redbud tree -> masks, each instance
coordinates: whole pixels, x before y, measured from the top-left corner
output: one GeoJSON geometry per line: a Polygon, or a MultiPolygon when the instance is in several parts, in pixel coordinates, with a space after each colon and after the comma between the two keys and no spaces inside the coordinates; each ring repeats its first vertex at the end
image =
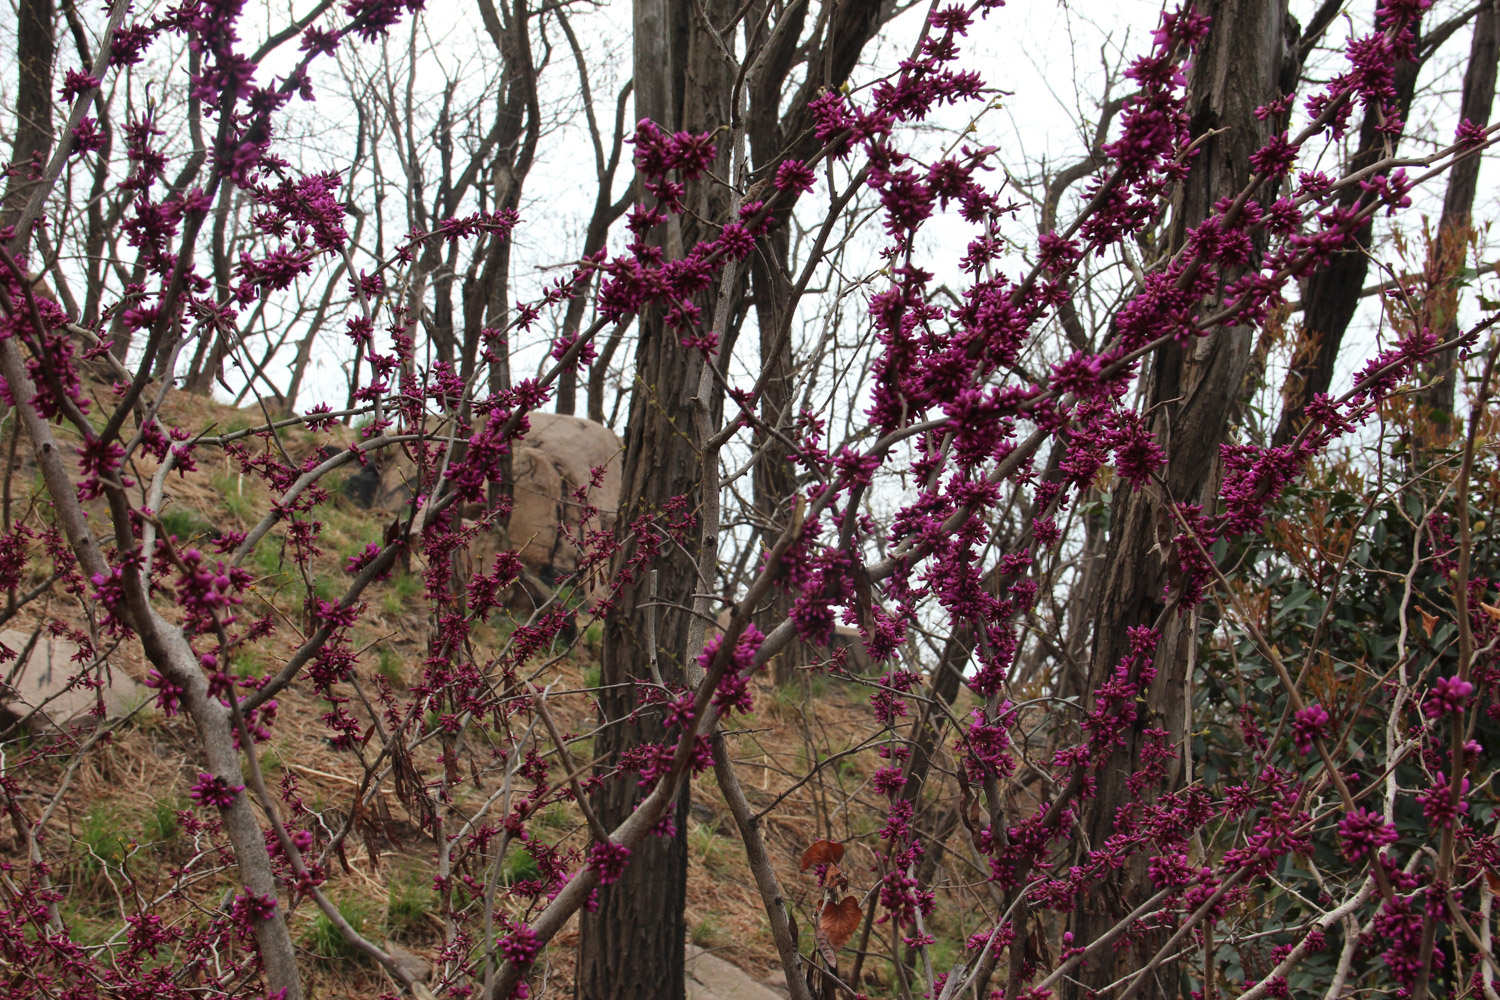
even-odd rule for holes
{"type": "MultiPolygon", "coordinates": [[[[191,735],[190,860],[154,887],[116,863],[114,928],[101,944],[79,940],[58,803],[128,720],[6,741],[0,788],[14,829],[0,884],[4,987],[17,996],[305,996],[313,964],[291,929],[309,911],[404,993],[508,998],[546,990],[558,935],[579,916],[579,996],[681,996],[685,824],[691,783],[713,781],[732,817],[793,997],[863,996],[877,956],[899,997],[1494,995],[1491,752],[1499,611],[1494,591],[1493,304],[1458,298],[1494,82],[1497,6],[1385,0],[1344,20],[1335,1],[1293,18],[1285,3],[1218,0],[1166,10],[1102,102],[1086,157],[1028,183],[984,133],[1005,70],[968,59],[971,34],[1011,15],[998,0],[922,4],[895,68],[860,79],[861,52],[887,26],[885,5],[634,2],[634,93],[620,93],[614,145],[593,115],[585,51],[561,6],[477,5],[503,60],[502,121],[411,230],[387,242],[376,183],[299,164],[297,107],[332,85],[323,68],[436,14],[418,0],[322,0],[265,32],[236,0],[85,10],[22,3],[18,96],[0,256],[0,360],[13,444],[37,474],[0,538],[7,615],[75,641],[78,685],[96,689],[136,649],[154,712],[191,735]],[[872,830],[789,856],[774,844],[733,750],[765,671],[851,673],[835,630],[851,630],[866,661],[872,830]],[[582,612],[563,587],[514,612],[525,567],[501,537],[515,484],[509,459],[533,412],[618,376],[624,491],[612,531],[585,509],[577,580],[605,584],[582,612]],[[601,189],[582,245],[547,249],[570,263],[534,294],[511,296],[511,249],[527,232],[521,189],[544,130],[537,78],[561,36],[577,59],[601,189]],[[359,817],[389,794],[425,839],[442,931],[428,983],[341,910],[325,887],[359,817]],[[230,432],[173,421],[174,381],[273,386],[278,319],[338,331],[351,378],[340,410],[278,388],[255,427],[230,432]],[[341,558],[339,586],[315,586],[333,477],[400,453],[411,499],[378,537],[341,558]],[[326,751],[357,775],[346,823],[335,830],[263,756],[291,698],[315,701],[326,751]],[[372,588],[408,566],[419,573],[427,615],[416,679],[404,688],[370,676],[372,588]],[[174,490],[205,462],[226,462],[268,491],[246,527],[184,538],[167,515],[174,490]],[[1421,264],[1382,275],[1375,333],[1345,343],[1371,260],[1452,172],[1442,217],[1421,264]],[[1473,36],[1457,121],[1416,127],[1419,71],[1448,39],[1473,36]],[[596,730],[580,740],[554,673],[582,614],[602,622],[600,683],[583,697],[596,730]],[[302,584],[299,619],[257,596],[273,544],[302,584]],[[859,372],[856,390],[797,393],[832,370],[859,372]],[[936,936],[963,907],[964,946],[941,961],[936,936]],[[876,241],[877,265],[849,282],[859,231],[876,241]],[[507,877],[503,859],[519,846],[535,861],[534,878],[507,877]],[[1265,389],[1299,314],[1286,385],[1265,389]],[[538,819],[559,805],[581,826],[564,838],[538,819]],[[962,247],[927,238],[939,219],[966,227],[962,247]],[[635,174],[626,198],[611,189],[625,147],[635,174]],[[930,137],[956,113],[975,122],[934,146],[930,137]],[[248,653],[275,649],[256,671],[231,668],[248,653]],[[335,443],[299,449],[305,430],[335,443]]],[[[459,112],[448,88],[435,154],[448,170],[459,112]]],[[[421,135],[406,130],[406,183],[420,188],[421,135]]]]}

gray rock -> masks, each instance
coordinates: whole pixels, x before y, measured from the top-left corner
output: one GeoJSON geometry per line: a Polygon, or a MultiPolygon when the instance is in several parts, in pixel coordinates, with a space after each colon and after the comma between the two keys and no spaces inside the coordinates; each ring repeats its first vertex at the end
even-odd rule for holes
{"type": "MultiPolygon", "coordinates": [[[[529,413],[530,430],[512,446],[512,508],[508,520],[508,547],[550,587],[577,572],[583,552],[576,537],[596,532],[612,533],[621,499],[623,442],[608,427],[582,418],[546,412],[529,413]],[[598,513],[585,524],[579,491],[598,513]],[[602,469],[599,485],[593,485],[592,469],[602,469]]],[[[390,449],[368,455],[364,464],[352,472],[344,485],[345,496],[359,506],[392,514],[404,511],[413,499],[416,469],[410,459],[390,449]]],[[[574,590],[591,602],[603,597],[610,585],[596,570],[587,580],[575,581],[574,590]]],[[[494,554],[480,545],[478,555],[494,554]]],[[[472,510],[467,517],[480,516],[472,510]]]]}
{"type": "Polygon", "coordinates": [[[785,1000],[787,993],[776,991],[756,981],[736,966],[694,945],[688,945],[686,954],[687,1000],[785,1000]]]}
{"type": "Polygon", "coordinates": [[[425,958],[392,941],[385,941],[385,949],[400,968],[418,983],[424,983],[430,978],[432,971],[432,964],[425,958]]]}
{"type": "MultiPolygon", "coordinates": [[[[81,684],[69,685],[84,666],[73,659],[80,649],[74,642],[45,635],[39,637],[19,670],[14,659],[0,668],[0,680],[15,671],[11,685],[3,691],[3,706],[6,713],[16,719],[30,718],[30,729],[62,728],[76,723],[87,722],[98,701],[102,699],[106,718],[118,719],[138,707],[152,695],[150,690],[130,677],[117,664],[100,673],[105,686],[97,691],[81,684]]],[[[20,656],[31,639],[31,633],[7,629],[0,632],[0,642],[20,656]]]]}

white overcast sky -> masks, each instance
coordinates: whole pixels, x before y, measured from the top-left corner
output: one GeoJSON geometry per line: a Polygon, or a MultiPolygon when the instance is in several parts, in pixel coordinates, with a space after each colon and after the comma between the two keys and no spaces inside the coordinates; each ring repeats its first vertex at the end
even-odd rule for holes
{"type": "MultiPolygon", "coordinates": [[[[1001,107],[985,111],[972,137],[974,143],[998,147],[1004,167],[1020,177],[1079,157],[1092,123],[1107,71],[1117,72],[1147,47],[1162,7],[1158,0],[1117,0],[1112,3],[1017,0],[975,25],[964,45],[963,63],[979,70],[989,85],[1005,93],[1001,107]]],[[[594,191],[591,160],[581,118],[543,140],[527,185],[520,226],[516,231],[515,293],[527,296],[556,275],[555,266],[575,257],[594,191]]],[[[596,11],[574,19],[590,55],[590,71],[598,114],[607,124],[616,87],[630,74],[630,0],[609,0],[596,11]]],[[[493,57],[471,0],[429,0],[421,19],[419,48],[428,46],[450,71],[459,65],[493,57]]],[[[928,7],[924,3],[895,20],[866,52],[866,65],[856,73],[856,82],[867,82],[891,71],[908,51],[928,7]]],[[[935,220],[926,238],[939,275],[949,272],[973,233],[954,218],[935,220]]],[[[330,350],[300,403],[312,404],[325,386],[331,402],[345,392],[336,357],[343,342],[336,326],[324,336],[330,350]]],[[[347,104],[329,91],[316,104],[316,130],[326,141],[353,123],[347,104]]],[[[577,90],[570,59],[560,45],[543,80],[545,96],[561,101],[577,90]]],[[[1436,134],[1451,137],[1453,117],[1431,109],[1457,106],[1452,92],[1427,100],[1425,115],[1437,117],[1436,134]]],[[[1444,67],[1459,66],[1467,52],[1467,31],[1450,43],[1449,54],[1424,72],[1424,79],[1437,78],[1444,67]]],[[[287,0],[267,0],[264,25],[273,30],[286,22],[287,0]]],[[[939,123],[960,130],[977,110],[976,105],[945,111],[939,123]]],[[[1462,0],[1437,0],[1428,23],[1440,22],[1462,6],[1462,0]]],[[[440,86],[443,74],[436,69],[415,79],[417,90],[440,86]]],[[[1329,42],[1339,42],[1357,27],[1347,19],[1329,30],[1329,42]]],[[[1478,217],[1493,217],[1494,195],[1482,186],[1478,217]]],[[[391,47],[404,50],[410,29],[405,23],[392,34],[391,47]]],[[[1293,0],[1293,13],[1305,21],[1314,0],[1293,0]]],[[[1442,196],[1439,185],[1424,204],[1434,209],[1442,196]]],[[[826,193],[820,189],[807,199],[811,211],[826,193]]],[[[1368,3],[1355,2],[1356,15],[1368,17],[1368,3]]],[[[1335,71],[1340,58],[1329,56],[1323,68],[1335,71]]],[[[515,366],[519,373],[542,357],[538,355],[515,366]]],[[[879,234],[870,239],[871,265],[879,234]]],[[[1456,73],[1449,72],[1450,92],[1456,85],[1456,73]]],[[[1364,325],[1374,334],[1373,318],[1364,325]]]]}

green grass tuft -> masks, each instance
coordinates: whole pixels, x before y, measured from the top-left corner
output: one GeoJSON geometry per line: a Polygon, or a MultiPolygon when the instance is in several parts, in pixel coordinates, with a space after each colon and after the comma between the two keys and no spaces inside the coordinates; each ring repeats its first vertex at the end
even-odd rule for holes
{"type": "Polygon", "coordinates": [[[168,536],[175,536],[179,541],[186,542],[198,537],[209,534],[213,531],[213,525],[196,511],[185,507],[171,507],[159,515],[162,532],[168,536]]]}
{"type": "Polygon", "coordinates": [[[692,943],[702,948],[709,949],[722,946],[726,943],[726,933],[724,927],[716,916],[711,914],[703,917],[693,926],[690,932],[692,943]]]}
{"type": "MultiPolygon", "coordinates": [[[[330,919],[319,911],[303,939],[303,945],[314,955],[327,961],[348,962],[364,960],[365,956],[354,948],[330,919]]],[[[343,900],[336,903],[340,916],[356,931],[365,936],[369,915],[368,905],[360,900],[343,900]]]]}
{"type": "Polygon", "coordinates": [[[392,882],[388,888],[386,919],[388,929],[394,937],[410,939],[419,935],[428,924],[428,914],[437,910],[436,896],[431,886],[415,873],[411,873],[404,877],[392,882]]]}
{"type": "Polygon", "coordinates": [[[242,522],[248,522],[256,514],[256,502],[251,494],[250,485],[242,474],[232,473],[223,473],[212,476],[211,485],[219,494],[221,504],[225,512],[242,522]]]}
{"type": "Polygon", "coordinates": [[[527,849],[521,848],[508,852],[502,867],[502,880],[507,886],[521,881],[535,881],[541,877],[541,871],[535,858],[527,849]]]}
{"type": "Polygon", "coordinates": [[[83,817],[73,846],[72,877],[79,882],[93,882],[108,870],[117,869],[134,847],[126,833],[127,827],[115,806],[95,805],[83,817]]]}

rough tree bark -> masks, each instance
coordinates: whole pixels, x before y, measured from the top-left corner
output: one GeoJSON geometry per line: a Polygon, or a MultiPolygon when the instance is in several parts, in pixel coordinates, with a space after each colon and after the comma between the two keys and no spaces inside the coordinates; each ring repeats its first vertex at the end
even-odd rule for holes
{"type": "MultiPolygon", "coordinates": [[[[602,783],[592,805],[606,828],[613,828],[631,814],[644,796],[634,773],[613,774],[628,749],[667,738],[659,708],[642,709],[638,688],[657,683],[680,685],[685,681],[693,597],[699,586],[696,559],[700,546],[714,543],[682,520],[695,516],[702,503],[699,456],[689,431],[695,419],[692,388],[699,384],[703,360],[698,352],[684,349],[656,310],[641,314],[626,436],[618,551],[614,569],[622,585],[605,619],[600,703],[603,725],[595,748],[602,783]],[[650,572],[631,568],[637,552],[661,543],[650,572]],[[659,537],[675,523],[684,526],[675,541],[659,537]],[[636,535],[636,522],[649,520],[652,538],[636,535]]],[[[576,991],[581,1000],[681,1000],[684,996],[687,792],[683,791],[673,811],[675,831],[642,842],[619,880],[600,887],[597,908],[582,915],[576,991]]],[[[731,120],[730,96],[737,69],[720,44],[729,37],[738,5],[732,0],[711,0],[691,5],[662,0],[634,0],[635,93],[637,118],[649,118],[669,131],[713,132],[731,120]]],[[[683,222],[668,222],[651,235],[674,258],[698,235],[687,220],[723,218],[725,194],[706,179],[689,183],[683,222]]],[[[727,143],[722,143],[713,174],[727,176],[727,143]]]]}
{"type": "MultiPolygon", "coordinates": [[[[1180,783],[1179,768],[1169,768],[1163,780],[1132,792],[1126,781],[1140,767],[1148,728],[1165,728],[1176,745],[1182,739],[1189,645],[1195,639],[1191,616],[1171,606],[1163,591],[1169,580],[1169,541],[1175,533],[1169,503],[1194,501],[1212,509],[1218,480],[1217,451],[1226,438],[1236,393],[1250,361],[1251,328],[1223,329],[1184,347],[1169,343],[1151,357],[1147,385],[1151,430],[1169,449],[1163,476],[1170,498],[1153,485],[1140,489],[1116,486],[1105,574],[1094,611],[1089,695],[1109,679],[1129,648],[1129,627],[1157,626],[1156,674],[1135,724],[1097,773],[1097,790],[1079,820],[1089,848],[1099,849],[1116,830],[1117,812],[1142,798],[1148,800],[1180,783]]],[[[1187,229],[1209,216],[1216,200],[1241,190],[1251,177],[1250,155],[1262,145],[1274,123],[1257,121],[1253,109],[1280,95],[1291,35],[1286,0],[1221,0],[1208,6],[1213,19],[1211,32],[1194,59],[1188,90],[1192,132],[1203,143],[1174,208],[1171,243],[1181,247],[1187,229]]],[[[1092,942],[1154,891],[1144,857],[1139,854],[1075,905],[1069,923],[1075,942],[1092,942]]],[[[1086,962],[1063,996],[1080,1000],[1131,970],[1143,968],[1164,939],[1144,932],[1102,960],[1086,962]]],[[[1146,984],[1145,996],[1179,995],[1176,967],[1166,965],[1157,971],[1158,983],[1146,984]]]]}

